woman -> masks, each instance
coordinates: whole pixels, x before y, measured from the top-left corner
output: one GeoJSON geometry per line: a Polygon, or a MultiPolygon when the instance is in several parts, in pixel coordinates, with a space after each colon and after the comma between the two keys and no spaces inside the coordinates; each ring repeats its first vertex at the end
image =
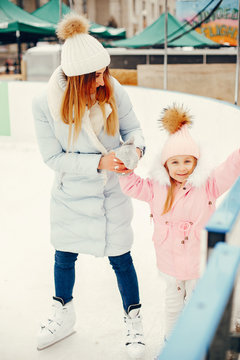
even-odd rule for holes
{"type": "Polygon", "coordinates": [[[140,313],[140,304],[137,278],[130,253],[133,238],[131,229],[132,209],[130,201],[121,191],[118,178],[119,174],[131,172],[115,154],[115,150],[125,158],[127,153],[133,159],[140,158],[144,150],[144,143],[140,127],[127,94],[118,82],[109,76],[108,66],[110,62],[109,54],[97,40],[88,34],[88,23],[86,19],[71,13],[59,23],[57,33],[59,38],[65,40],[62,50],[61,66],[56,69],[49,81],[47,93],[34,101],[33,109],[40,152],[46,164],[52,168],[56,173],[51,198],[51,241],[56,250],[54,271],[55,293],[53,300],[53,314],[41,328],[38,338],[38,349],[42,349],[64,338],[72,333],[75,322],[75,315],[72,295],[75,278],[75,262],[79,252],[96,256],[108,256],[116,276],[125,314],[124,318],[127,328],[126,347],[130,357],[139,358],[145,350],[140,313]],[[121,138],[126,144],[121,146],[121,138]],[[134,137],[134,144],[130,142],[134,137]]]}

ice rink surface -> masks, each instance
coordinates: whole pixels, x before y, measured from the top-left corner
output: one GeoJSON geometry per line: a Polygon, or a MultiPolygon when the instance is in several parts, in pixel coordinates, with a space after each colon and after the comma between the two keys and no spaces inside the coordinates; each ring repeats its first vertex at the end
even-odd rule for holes
{"type": "MultiPolygon", "coordinates": [[[[80,254],[76,267],[76,282],[74,290],[74,299],[77,317],[76,333],[65,340],[42,351],[36,351],[36,335],[41,320],[45,320],[49,313],[51,302],[51,297],[54,293],[53,282],[53,268],[54,250],[49,242],[49,203],[53,172],[43,163],[35,141],[31,111],[31,98],[45,88],[47,84],[37,83],[18,83],[9,85],[9,95],[13,137],[6,139],[0,137],[0,237],[1,241],[0,264],[0,287],[1,291],[0,312],[0,360],[7,360],[80,360],[128,360],[124,347],[125,333],[121,301],[114,274],[106,258],[97,258],[80,254]],[[15,93],[11,96],[13,85],[15,93]]],[[[213,164],[219,164],[240,144],[240,109],[229,104],[208,99],[184,94],[132,87],[126,87],[137,115],[141,123],[146,140],[147,151],[136,172],[143,176],[147,176],[148,170],[159,146],[165,140],[164,133],[159,128],[157,121],[163,108],[174,103],[185,104],[194,117],[193,129],[213,164]]],[[[147,346],[144,360],[152,360],[161,346],[164,326],[163,321],[163,310],[164,286],[159,278],[155,264],[155,256],[151,238],[153,229],[149,216],[150,212],[147,204],[134,200],[134,218],[132,224],[135,238],[132,254],[139,280],[145,338],[147,346]]]]}

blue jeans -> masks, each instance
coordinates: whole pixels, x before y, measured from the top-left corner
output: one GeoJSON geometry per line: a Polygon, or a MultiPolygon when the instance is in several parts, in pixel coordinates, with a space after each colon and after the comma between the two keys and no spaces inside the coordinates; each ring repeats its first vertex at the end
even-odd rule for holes
{"type": "MultiPolygon", "coordinates": [[[[139,304],[139,293],[138,282],[135,270],[130,252],[124,254],[119,256],[113,256],[109,257],[109,261],[112,267],[115,272],[117,279],[118,286],[122,299],[124,310],[127,312],[130,305],[139,304]]],[[[70,302],[73,298],[72,294],[75,281],[75,261],[77,260],[78,254],[69,252],[57,251],[56,250],[55,255],[54,276],[56,297],[62,299],[64,303],[70,302]]]]}

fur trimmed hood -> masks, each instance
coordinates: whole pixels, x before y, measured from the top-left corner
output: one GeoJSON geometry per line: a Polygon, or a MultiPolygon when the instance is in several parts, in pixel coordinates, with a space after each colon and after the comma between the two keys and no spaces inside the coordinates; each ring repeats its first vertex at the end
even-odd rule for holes
{"type": "MultiPolygon", "coordinates": [[[[62,123],[60,110],[61,108],[62,97],[65,89],[67,81],[60,65],[55,71],[51,77],[48,84],[47,95],[48,104],[50,112],[57,126],[62,123]]],[[[104,145],[99,141],[98,135],[103,127],[104,123],[103,115],[100,107],[97,101],[89,110],[86,105],[86,110],[82,118],[82,127],[86,132],[91,140],[92,144],[103,154],[107,154],[108,152],[104,145]]],[[[112,111],[111,107],[107,102],[105,105],[105,112],[107,118],[112,111]]]]}
{"type": "MultiPolygon", "coordinates": [[[[187,180],[186,184],[188,184],[195,187],[199,187],[203,185],[207,180],[215,166],[214,165],[212,160],[209,156],[209,152],[203,146],[199,146],[200,150],[200,156],[197,162],[196,168],[187,180]]],[[[149,175],[153,180],[158,181],[160,185],[170,185],[170,181],[168,173],[164,166],[161,163],[161,149],[156,156],[150,169],[149,175]]]]}
{"type": "MultiPolygon", "coordinates": [[[[47,96],[49,108],[52,116],[55,121],[60,121],[61,117],[60,113],[62,97],[66,87],[67,82],[66,77],[60,65],[54,72],[51,77],[48,83],[47,96]]],[[[105,106],[106,117],[108,117],[112,111],[112,109],[110,105],[106,103],[105,106]]],[[[94,108],[96,113],[96,109],[97,105],[94,108]]],[[[95,105],[99,104],[97,102],[95,105]]]]}

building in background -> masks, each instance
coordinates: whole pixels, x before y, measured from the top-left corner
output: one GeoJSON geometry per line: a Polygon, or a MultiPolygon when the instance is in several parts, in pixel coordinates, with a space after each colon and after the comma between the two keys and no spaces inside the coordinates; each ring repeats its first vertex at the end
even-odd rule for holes
{"type": "MultiPolygon", "coordinates": [[[[48,2],[50,0],[9,0],[18,6],[31,13],[48,2]]],[[[69,6],[69,4],[72,4],[73,6],[74,1],[68,0],[62,0],[62,2],[69,6]]],[[[81,3],[81,0],[80,1],[81,3]]]]}
{"type": "MultiPolygon", "coordinates": [[[[138,33],[158,19],[161,14],[165,12],[165,0],[62,0],[62,2],[80,14],[86,14],[90,21],[98,24],[126,29],[126,33],[127,37],[131,37],[138,33]]],[[[0,71],[7,59],[12,62],[15,62],[17,55],[17,49],[16,44],[11,44],[9,45],[1,46],[0,57],[0,71]]],[[[31,13],[48,2],[50,0],[9,0],[18,6],[31,13]]],[[[175,16],[176,14],[176,0],[168,0],[168,12],[175,16]]],[[[22,49],[24,53],[31,44],[22,44],[22,49]]]]}
{"type": "MultiPolygon", "coordinates": [[[[63,2],[79,13],[85,13],[91,21],[102,25],[125,28],[127,33],[127,37],[130,37],[140,32],[156,20],[165,10],[165,0],[70,0],[64,0],[63,2]]],[[[41,6],[48,2],[48,0],[10,0],[28,12],[32,12],[41,6]]],[[[168,0],[168,10],[172,15],[176,16],[176,0],[168,0]]]]}
{"type": "MultiPolygon", "coordinates": [[[[105,25],[109,25],[109,22],[113,19],[118,27],[122,27],[126,29],[128,38],[140,32],[156,20],[165,10],[165,0],[92,0],[86,0],[87,15],[94,22],[105,25]]],[[[172,15],[176,15],[176,0],[168,0],[168,10],[172,15]]]]}
{"type": "Polygon", "coordinates": [[[238,24],[238,0],[223,0],[217,9],[213,13],[214,7],[221,1],[217,0],[211,2],[208,0],[178,0],[176,4],[176,16],[179,20],[183,22],[187,21],[193,26],[203,21],[207,17],[209,17],[201,26],[196,28],[196,30],[212,40],[221,44],[233,46],[237,46],[238,24]],[[211,4],[207,6],[210,2],[211,4]]]}

